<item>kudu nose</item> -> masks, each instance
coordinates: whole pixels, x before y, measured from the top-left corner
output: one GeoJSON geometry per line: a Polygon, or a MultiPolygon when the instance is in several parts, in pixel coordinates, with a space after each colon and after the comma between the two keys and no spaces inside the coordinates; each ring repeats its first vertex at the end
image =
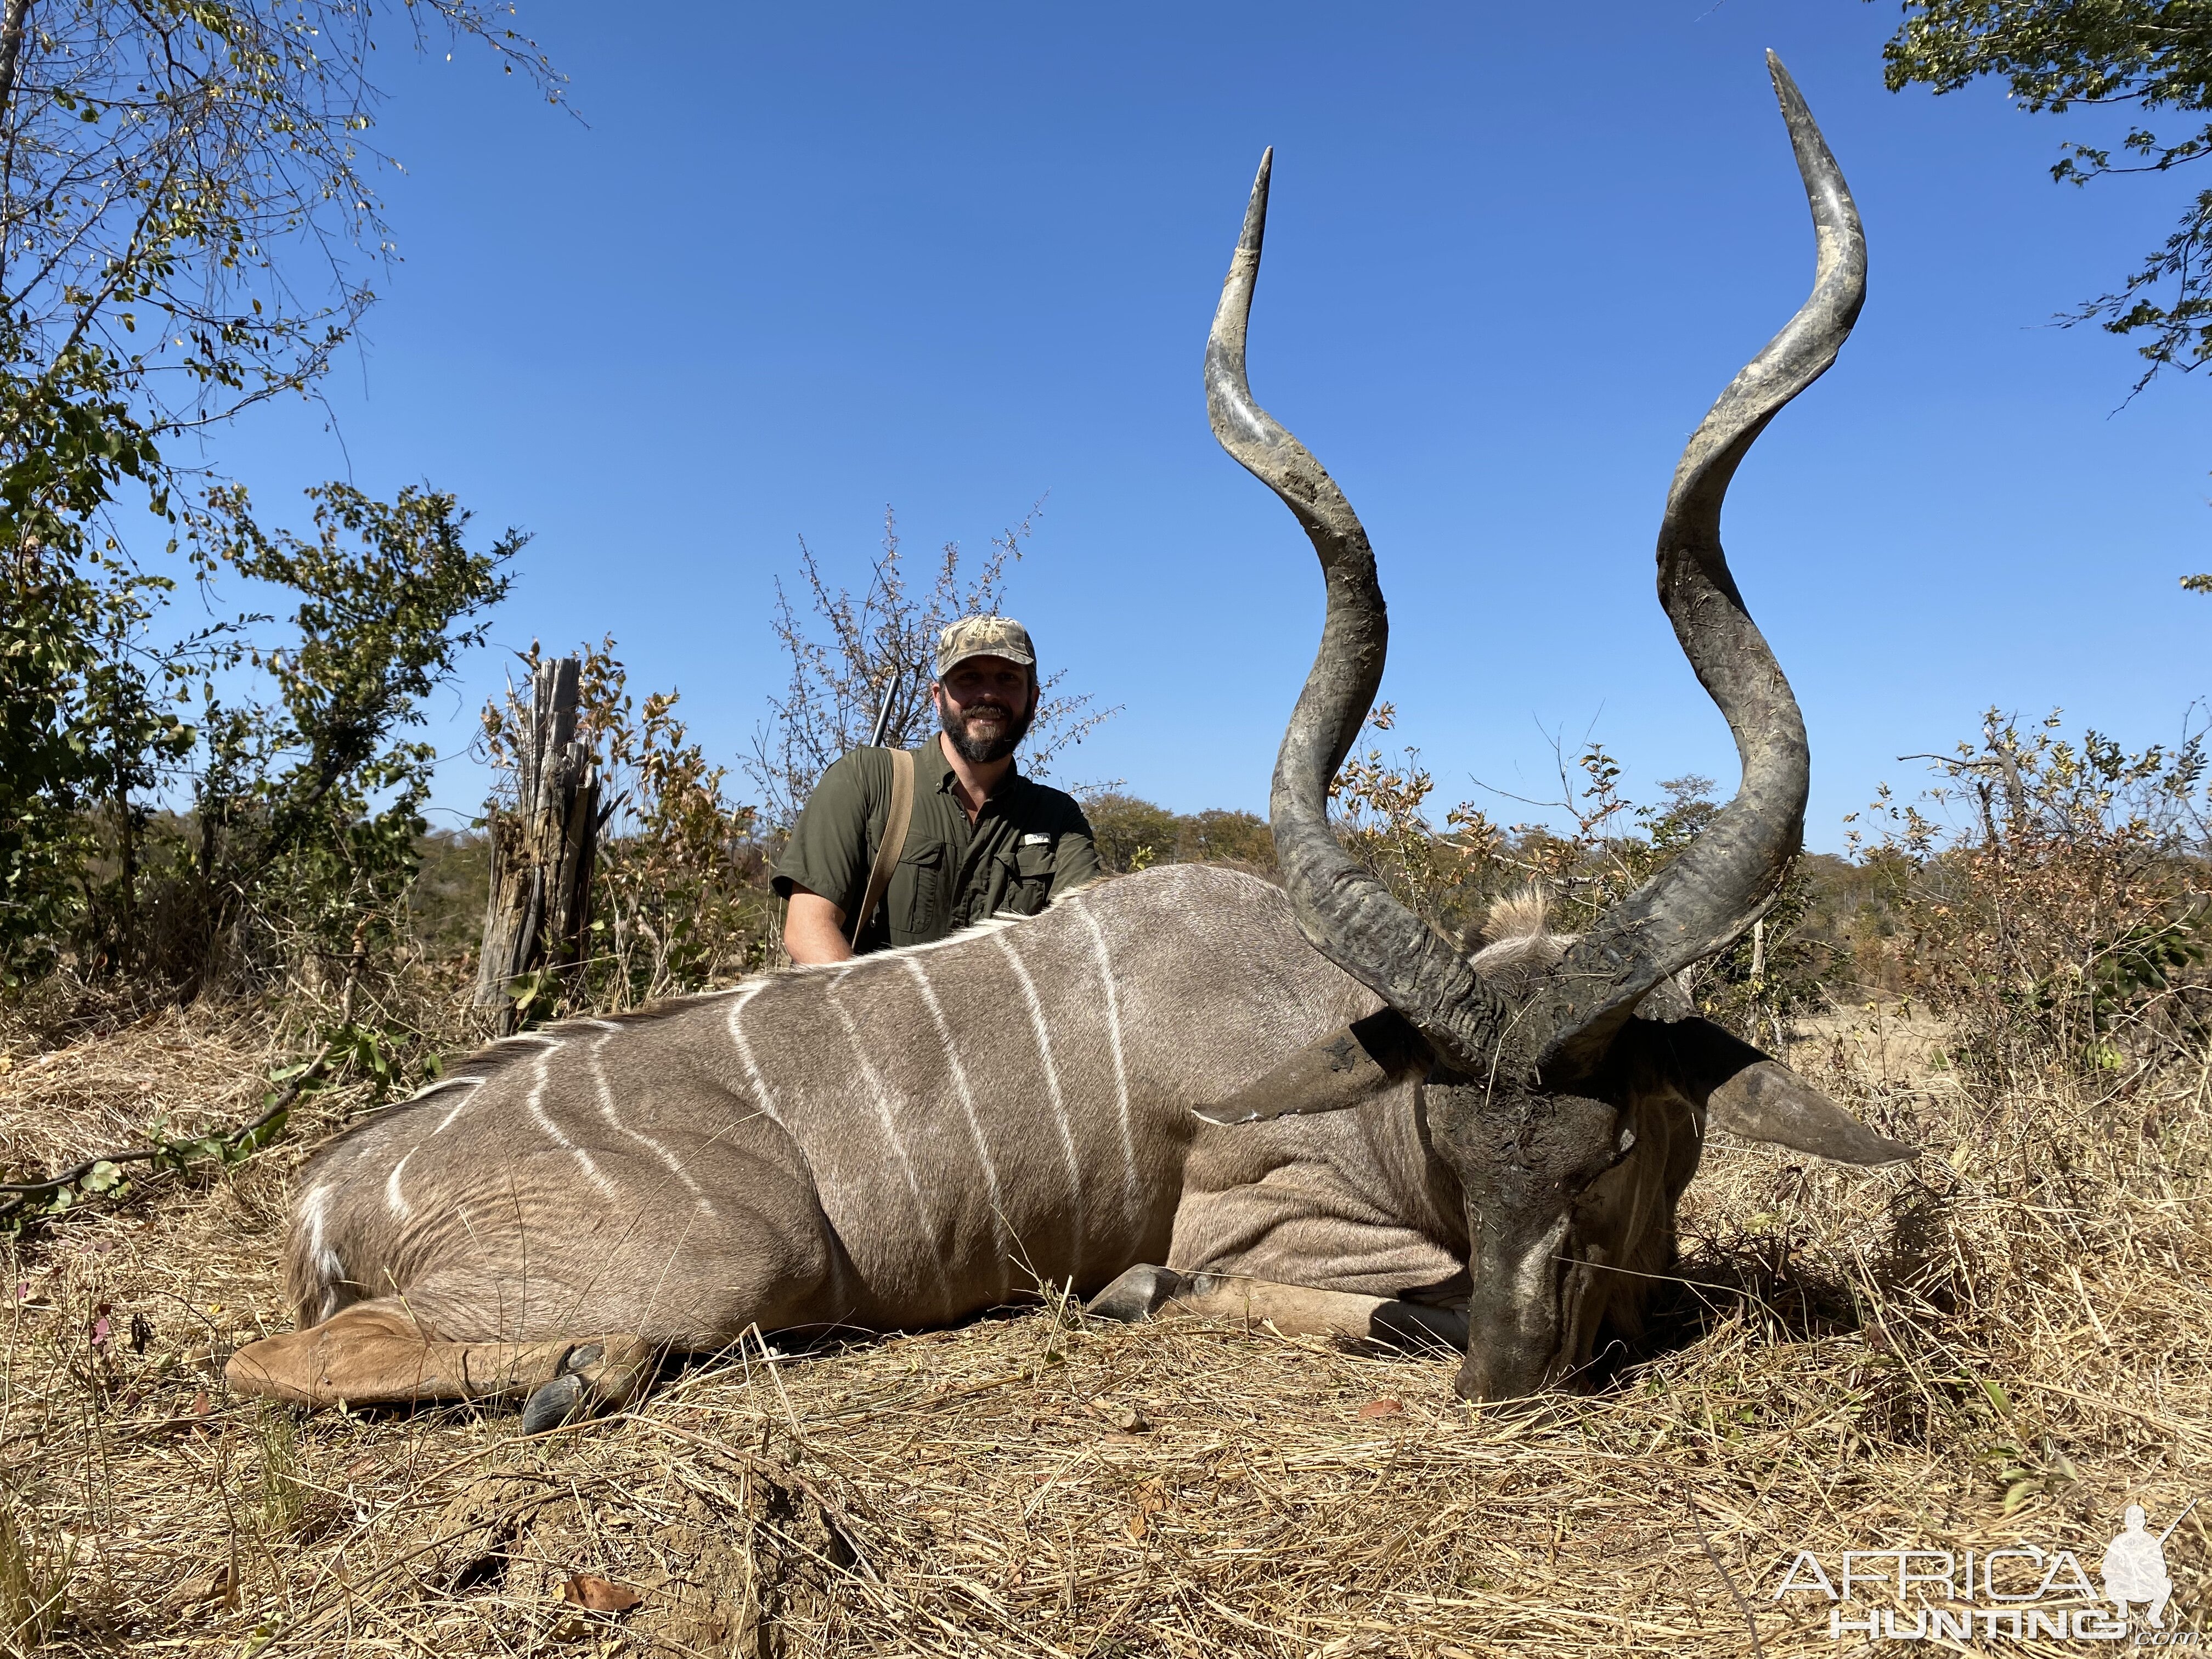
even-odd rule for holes
{"type": "Polygon", "coordinates": [[[1504,1352],[1494,1347],[1469,1352],[1462,1362],[1455,1379],[1454,1392],[1467,1401],[1510,1410],[1534,1409],[1534,1399],[1555,1383],[1557,1369],[1552,1355],[1504,1352]]]}
{"type": "Polygon", "coordinates": [[[1477,1284],[1468,1308],[1468,1346],[1455,1381],[1455,1391],[1464,1400],[1490,1403],[1524,1399],[1555,1385],[1567,1365],[1562,1352],[1562,1324],[1559,1316],[1559,1276],[1554,1262],[1522,1262],[1522,1272],[1477,1284]]]}

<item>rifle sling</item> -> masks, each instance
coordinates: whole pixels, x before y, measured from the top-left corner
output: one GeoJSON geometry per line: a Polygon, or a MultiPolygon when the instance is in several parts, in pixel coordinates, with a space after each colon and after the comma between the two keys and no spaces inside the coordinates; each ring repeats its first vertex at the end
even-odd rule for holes
{"type": "Polygon", "coordinates": [[[894,750],[890,754],[892,776],[891,792],[883,839],[871,870],[863,900],[852,927],[849,942],[856,951],[861,935],[873,917],[886,892],[894,871],[902,854],[912,820],[915,788],[915,757],[911,750],[894,750]]]}

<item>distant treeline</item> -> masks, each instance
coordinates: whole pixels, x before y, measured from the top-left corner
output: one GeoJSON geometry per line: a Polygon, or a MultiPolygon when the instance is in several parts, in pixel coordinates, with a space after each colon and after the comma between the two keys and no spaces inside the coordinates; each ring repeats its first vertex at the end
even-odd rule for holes
{"type": "Polygon", "coordinates": [[[1127,873],[1155,864],[1208,862],[1237,864],[1273,878],[1276,866],[1271,835],[1266,821],[1254,813],[1213,808],[1194,814],[1180,815],[1136,796],[1117,791],[1091,794],[1084,802],[1103,866],[1114,873],[1127,873]]]}

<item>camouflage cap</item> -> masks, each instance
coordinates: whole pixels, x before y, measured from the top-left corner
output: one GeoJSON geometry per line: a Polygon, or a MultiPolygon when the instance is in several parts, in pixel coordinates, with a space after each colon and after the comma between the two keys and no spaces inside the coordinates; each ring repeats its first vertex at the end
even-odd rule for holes
{"type": "Polygon", "coordinates": [[[996,616],[976,616],[961,618],[940,630],[935,659],[935,677],[940,679],[960,662],[978,656],[998,657],[1033,669],[1036,659],[1029,632],[1017,620],[996,616]]]}

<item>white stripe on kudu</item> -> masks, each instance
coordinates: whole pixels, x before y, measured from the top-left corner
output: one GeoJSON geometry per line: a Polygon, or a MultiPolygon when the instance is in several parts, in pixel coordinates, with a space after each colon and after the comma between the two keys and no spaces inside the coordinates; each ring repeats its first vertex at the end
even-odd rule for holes
{"type": "Polygon", "coordinates": [[[893,958],[900,958],[959,945],[982,933],[997,932],[1033,919],[1007,913],[995,913],[991,916],[971,923],[939,939],[871,953],[868,957],[836,964],[800,967],[796,972],[832,971],[893,958]]]}
{"type": "Polygon", "coordinates": [[[583,1148],[574,1144],[559,1128],[544,1109],[543,1099],[549,1082],[549,1062],[554,1049],[551,1045],[541,1049],[536,1063],[534,1077],[526,1103],[528,1111],[546,1134],[575,1158],[584,1172],[602,1194],[613,1198],[617,1189],[583,1148]]]}
{"type": "MultiPolygon", "coordinates": [[[[448,1111],[431,1132],[433,1135],[441,1133],[449,1127],[474,1098],[473,1095],[464,1095],[448,1111]]],[[[465,1084],[472,1087],[482,1085],[485,1079],[483,1076],[465,1076],[447,1079],[447,1085],[456,1085],[465,1084]]]]}
{"type": "Polygon", "coordinates": [[[781,1127],[784,1123],[776,1109],[771,1092],[756,1061],[753,1051],[742,1027],[742,1014],[748,1003],[771,981],[764,977],[734,994],[726,1019],[726,1028],[738,1051],[752,1091],[756,1107],[781,1127]]]}
{"type": "Polygon", "coordinates": [[[333,1310],[331,1300],[335,1287],[346,1277],[342,1260],[326,1242],[326,1222],[330,1188],[319,1184],[312,1188],[302,1203],[301,1213],[307,1230],[307,1253],[324,1293],[320,1317],[326,1317],[333,1310]]]}
{"type": "Polygon", "coordinates": [[[710,1218],[717,1214],[710,1200],[684,1164],[667,1147],[654,1139],[619,1121],[613,1091],[605,1077],[599,1052],[623,1028],[608,1022],[599,1022],[608,1031],[589,1047],[589,1066],[601,1115],[611,1127],[648,1149],[691,1194],[697,1207],[710,1218]]]}
{"type": "Polygon", "coordinates": [[[870,1060],[851,1016],[836,994],[842,976],[830,981],[823,996],[846,1033],[876,1109],[884,1135],[902,1173],[914,1204],[922,1250],[933,1267],[946,1308],[957,1317],[957,1302],[910,1157],[897,1131],[890,1098],[884,1087],[878,1072],[870,1060]]]}
{"type": "Polygon", "coordinates": [[[425,1085],[406,1097],[400,1104],[411,1104],[441,1091],[466,1083],[482,1082],[482,1078],[465,1075],[455,1075],[437,1079],[425,1085]]]}
{"type": "Polygon", "coordinates": [[[412,1150],[402,1156],[392,1169],[386,1183],[386,1195],[387,1210],[394,1218],[404,1220],[410,1218],[411,1212],[404,1197],[401,1183],[402,1173],[413,1153],[412,1150]]]}
{"type": "MultiPolygon", "coordinates": [[[[786,1127],[743,1027],[742,1014],[752,999],[774,981],[764,975],[723,994],[732,1000],[725,1024],[744,1066],[754,1109],[780,1128],[786,1127]]],[[[846,1273],[841,1250],[834,1249],[830,1254],[832,1295],[839,1308],[849,1310],[850,1304],[844,1294],[846,1273]]]]}
{"type": "Polygon", "coordinates": [[[1031,978],[1006,934],[995,935],[994,941],[1012,968],[1024,998],[1038,1045],[1049,1099],[1069,1176],[1073,1239],[1070,1279],[1081,1278],[1082,1246],[1086,1236],[1082,1176],[1041,1003],[1031,978]]]}
{"type": "Polygon", "coordinates": [[[1134,1226],[1139,1212],[1138,1176],[1116,988],[1110,958],[1102,927],[1079,896],[1067,902],[1066,908],[1076,911],[1086,925],[1101,976],[1116,1097],[1118,1122],[1124,1161],[1125,1188],[1125,1218],[1134,1226]]]}
{"type": "Polygon", "coordinates": [[[999,1176],[981,1128],[973,1093],[951,1029],[922,965],[908,957],[900,961],[918,988],[935,1025],[982,1170],[992,1209],[993,1232],[1006,1284],[1011,1288],[1012,1267],[1011,1245],[999,1176]]]}

